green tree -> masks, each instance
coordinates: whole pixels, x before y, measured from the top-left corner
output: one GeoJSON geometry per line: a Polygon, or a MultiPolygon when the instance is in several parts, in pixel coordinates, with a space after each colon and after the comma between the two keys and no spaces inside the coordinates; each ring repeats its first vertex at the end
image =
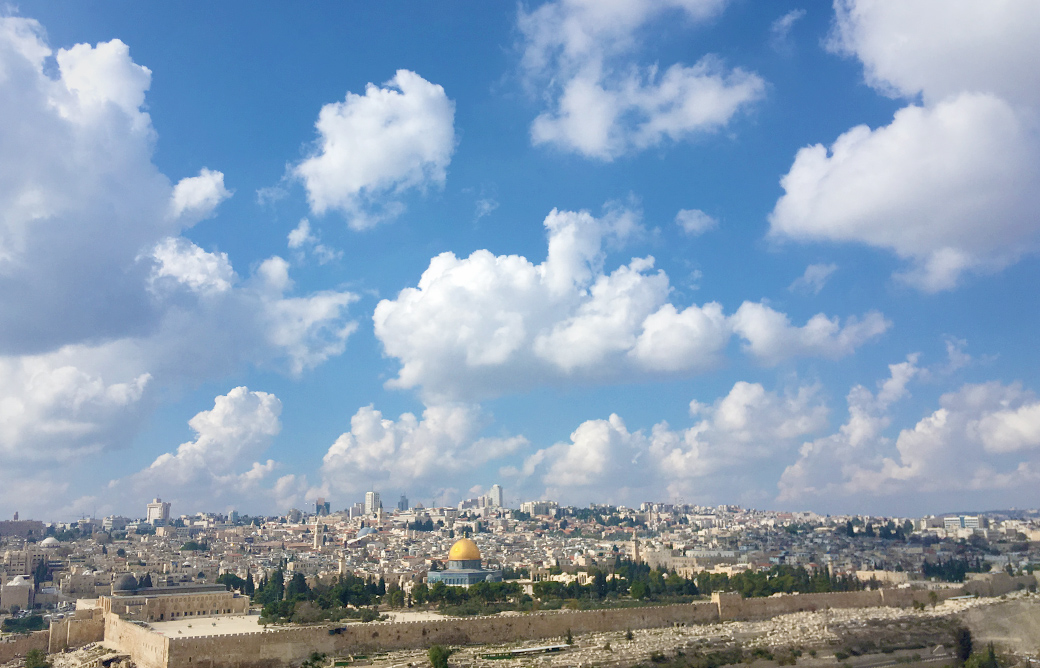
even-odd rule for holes
{"type": "Polygon", "coordinates": [[[51,664],[47,660],[46,654],[40,649],[33,649],[28,652],[24,660],[24,668],[50,668],[51,664]]]}
{"type": "Polygon", "coordinates": [[[953,632],[954,649],[958,662],[963,664],[970,658],[973,650],[973,643],[970,629],[964,626],[959,626],[953,632]]]}
{"type": "Polygon", "coordinates": [[[428,655],[432,668],[448,668],[449,665],[448,660],[453,651],[440,645],[434,644],[428,649],[428,655]]]}
{"type": "Polygon", "coordinates": [[[41,558],[38,563],[33,573],[34,584],[38,586],[42,583],[47,581],[49,577],[49,571],[46,559],[41,558]]]}
{"type": "Polygon", "coordinates": [[[228,591],[235,590],[243,591],[247,582],[233,573],[228,572],[219,576],[216,581],[217,584],[224,584],[228,591]]]}
{"type": "Polygon", "coordinates": [[[310,589],[303,574],[296,571],[285,588],[285,599],[294,601],[297,600],[306,599],[310,591],[310,589]]]}

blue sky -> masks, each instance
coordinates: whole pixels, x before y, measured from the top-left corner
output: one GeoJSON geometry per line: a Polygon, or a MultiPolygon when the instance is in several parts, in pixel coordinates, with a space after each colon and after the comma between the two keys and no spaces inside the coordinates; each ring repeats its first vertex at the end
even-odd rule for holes
{"type": "Polygon", "coordinates": [[[173,501],[176,511],[280,512],[322,496],[344,508],[372,488],[426,503],[455,502],[502,483],[511,502],[546,497],[570,503],[664,500],[834,512],[919,514],[959,509],[1033,505],[1040,439],[1035,342],[1040,155],[1036,63],[1040,13],[1031,3],[753,3],[721,0],[554,0],[542,3],[248,5],[236,2],[194,9],[125,3],[19,4],[0,16],[0,356],[0,512],[67,520],[85,514],[136,513],[152,495],[173,501]]]}

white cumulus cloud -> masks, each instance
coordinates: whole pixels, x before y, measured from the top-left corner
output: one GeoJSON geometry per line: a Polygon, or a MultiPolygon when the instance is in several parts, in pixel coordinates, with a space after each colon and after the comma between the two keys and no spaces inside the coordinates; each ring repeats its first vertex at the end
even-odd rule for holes
{"type": "Polygon", "coordinates": [[[108,494],[132,492],[143,498],[158,495],[187,511],[191,510],[247,506],[273,510],[284,510],[280,498],[286,491],[277,489],[287,484],[280,479],[267,483],[280,465],[273,460],[259,461],[281,429],[281,401],[273,394],[236,387],[226,394],[215,398],[213,408],[199,412],[188,423],[196,435],[193,440],[183,443],[174,451],[162,454],[146,468],[122,479],[114,480],[108,486],[108,494]]]}
{"type": "Polygon", "coordinates": [[[203,168],[198,176],[185,178],[178,182],[173,191],[171,202],[171,214],[176,218],[185,218],[191,223],[211,216],[220,203],[230,197],[232,193],[224,187],[224,173],[203,168]]]}
{"type": "Polygon", "coordinates": [[[401,368],[389,386],[420,389],[431,400],[470,398],[509,392],[539,384],[567,382],[611,382],[660,374],[699,373],[719,365],[734,331],[748,342],[747,350],[768,365],[797,356],[841,357],[883,333],[890,325],[879,313],[868,313],[861,321],[850,317],[844,325],[819,313],[803,327],[793,326],[786,315],[761,304],[747,302],[729,318],[718,303],[680,307],[669,302],[671,287],[666,273],[654,269],[653,257],[636,258],[608,273],[604,270],[605,246],[632,236],[639,229],[634,212],[612,209],[599,219],[586,212],[553,211],[543,221],[548,233],[548,257],[538,266],[520,255],[496,256],[484,249],[461,259],[448,252],[433,258],[416,286],[378,303],[373,316],[375,331],[387,355],[400,360],[401,368]]]}
{"type": "Polygon", "coordinates": [[[736,382],[728,394],[709,404],[692,401],[689,409],[696,422],[686,429],[676,430],[663,421],[653,426],[648,433],[630,430],[619,415],[584,422],[570,435],[570,439],[532,453],[525,460],[521,469],[506,468],[503,472],[516,477],[519,485],[537,486],[537,492],[567,502],[581,502],[594,498],[616,503],[630,503],[645,497],[662,498],[662,493],[710,503],[724,497],[732,499],[732,482],[739,478],[753,487],[769,483],[747,478],[751,468],[760,473],[776,466],[797,444],[797,439],[825,428],[828,415],[817,386],[804,386],[782,393],[766,391],[759,383],[736,382]]]}
{"type": "Polygon", "coordinates": [[[880,313],[875,311],[869,312],[861,319],[851,316],[842,325],[837,317],[828,317],[822,314],[815,315],[803,326],[799,327],[791,324],[788,316],[761,303],[744,302],[730,318],[733,329],[745,342],[745,350],[769,366],[791,357],[814,356],[836,359],[849,355],[857,348],[881,335],[891,327],[891,323],[880,313]]]}
{"type": "Polygon", "coordinates": [[[0,447],[7,475],[68,475],[88,455],[129,446],[162,391],[214,378],[252,364],[300,372],[342,352],[347,337],[356,325],[347,319],[346,308],[357,296],[347,292],[293,294],[288,274],[278,287],[257,275],[239,279],[226,253],[206,251],[179,234],[208,215],[229,195],[222,172],[206,169],[174,185],[152,162],[156,134],[145,107],[152,71],[132,60],[129,47],[119,40],[52,50],[38,21],[5,15],[0,20],[0,175],[0,385],[0,447]]]}
{"type": "Polygon", "coordinates": [[[759,76],[739,68],[727,69],[716,56],[706,56],[690,67],[677,62],[660,72],[658,66],[640,67],[630,62],[631,54],[639,48],[638,32],[650,22],[672,13],[693,21],[702,21],[718,14],[726,2],[719,0],[697,0],[597,2],[582,0],[553,0],[532,11],[521,10],[517,22],[524,39],[523,67],[530,81],[546,88],[550,106],[533,121],[530,134],[535,144],[548,144],[592,158],[610,160],[626,153],[658,145],[665,140],[680,141],[698,133],[713,132],[727,125],[734,115],[764,95],[765,84],[759,76]]]}
{"type": "Polygon", "coordinates": [[[477,469],[483,464],[511,454],[528,444],[524,437],[494,438],[480,437],[479,433],[489,420],[476,405],[455,403],[428,406],[420,418],[411,413],[404,413],[396,420],[386,418],[372,406],[362,407],[352,417],[350,431],[341,435],[329,449],[323,459],[322,473],[326,488],[336,493],[358,493],[381,481],[420,494],[435,496],[441,492],[447,476],[455,483],[458,475],[477,469]]]}
{"type": "Polygon", "coordinates": [[[891,375],[875,393],[856,385],[848,395],[849,418],[835,434],[806,443],[801,448],[799,458],[784,471],[779,483],[781,501],[812,498],[852,499],[905,498],[920,494],[942,495],[955,494],[963,503],[964,494],[1011,493],[1026,499],[1040,479],[1040,402],[1020,385],[995,382],[965,385],[940,397],[938,408],[892,438],[887,433],[894,407],[908,395],[907,385],[912,378],[926,374],[916,366],[916,355],[906,362],[890,366],[891,375]]]}
{"type": "Polygon", "coordinates": [[[981,5],[969,2],[884,3],[846,0],[837,3],[837,24],[831,47],[862,60],[868,82],[886,95],[923,98],[923,106],[911,105],[898,111],[889,125],[873,129],[860,125],[841,135],[829,148],[819,144],[801,149],[781,183],[785,191],[770,215],[770,235],[802,241],[856,242],[892,251],[910,265],[896,276],[928,293],[955,287],[966,272],[987,273],[999,270],[1037,249],[1040,196],[1032,181],[1040,166],[1040,135],[1036,121],[1040,75],[1029,65],[1040,49],[1040,9],[1028,3],[998,2],[981,5]]]}
{"type": "Polygon", "coordinates": [[[292,173],[304,182],[312,211],[318,215],[332,209],[343,213],[353,229],[364,229],[397,215],[403,210],[403,204],[393,199],[407,189],[443,184],[455,146],[454,105],[441,87],[408,70],[399,70],[393,78],[381,87],[369,83],[363,96],[348,92],[345,101],[322,106],[316,126],[319,136],[316,152],[293,168],[292,173]]]}
{"type": "Polygon", "coordinates": [[[719,222],[714,218],[702,211],[697,209],[682,209],[676,214],[675,221],[685,233],[691,236],[698,236],[717,227],[719,222]]]}

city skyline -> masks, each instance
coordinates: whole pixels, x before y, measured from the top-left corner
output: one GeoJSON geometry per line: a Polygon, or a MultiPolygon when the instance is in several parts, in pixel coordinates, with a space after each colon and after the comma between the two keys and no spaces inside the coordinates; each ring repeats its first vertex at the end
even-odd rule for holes
{"type": "Polygon", "coordinates": [[[1035,344],[1040,237],[1040,74],[1023,64],[1040,59],[1040,8],[1031,3],[784,1],[762,8],[724,0],[550,0],[516,5],[259,7],[236,2],[201,8],[23,3],[0,10],[0,488],[0,515],[60,520],[131,513],[160,497],[176,514],[234,509],[273,516],[320,500],[345,508],[377,490],[389,509],[400,495],[429,506],[494,494],[515,502],[550,499],[569,505],[677,502],[840,514],[912,516],[1033,505],[1040,472],[1040,359],[1035,344]]]}

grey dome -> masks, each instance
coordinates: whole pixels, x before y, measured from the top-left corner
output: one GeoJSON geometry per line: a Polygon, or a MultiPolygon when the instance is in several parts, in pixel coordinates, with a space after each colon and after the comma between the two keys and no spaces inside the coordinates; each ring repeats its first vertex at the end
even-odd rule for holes
{"type": "Polygon", "coordinates": [[[130,592],[135,591],[138,587],[138,583],[135,577],[131,573],[126,573],[115,580],[112,586],[113,593],[118,592],[130,592]]]}

